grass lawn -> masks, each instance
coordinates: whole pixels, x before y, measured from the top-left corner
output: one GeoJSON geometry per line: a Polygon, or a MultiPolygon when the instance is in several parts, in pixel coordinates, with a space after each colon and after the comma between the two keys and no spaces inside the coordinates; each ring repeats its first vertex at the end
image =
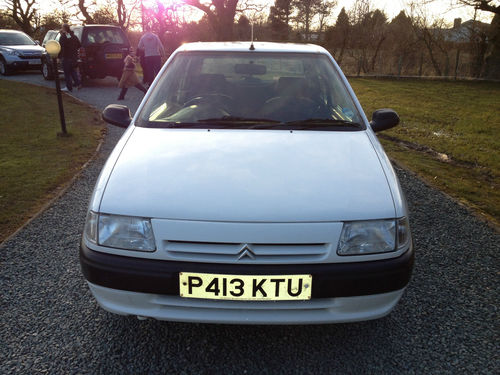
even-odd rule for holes
{"type": "Polygon", "coordinates": [[[375,109],[387,107],[393,108],[401,116],[401,124],[396,128],[380,133],[381,140],[390,157],[422,177],[430,184],[439,188],[472,208],[498,225],[500,220],[500,84],[489,82],[469,82],[406,80],[385,80],[353,78],[349,80],[369,119],[375,109]]]}
{"type": "Polygon", "coordinates": [[[59,137],[60,123],[55,90],[0,79],[0,106],[3,110],[0,128],[0,242],[13,232],[57,193],[57,188],[69,181],[82,166],[94,153],[105,128],[98,112],[90,107],[66,95],[63,96],[67,127],[70,137],[59,137]]]}

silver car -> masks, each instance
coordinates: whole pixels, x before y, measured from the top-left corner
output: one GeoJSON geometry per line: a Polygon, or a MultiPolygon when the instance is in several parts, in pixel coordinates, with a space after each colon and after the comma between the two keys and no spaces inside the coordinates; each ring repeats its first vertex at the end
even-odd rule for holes
{"type": "Polygon", "coordinates": [[[0,29],[0,74],[7,75],[17,70],[25,70],[32,69],[39,70],[41,66],[41,57],[44,49],[35,41],[23,32],[14,30],[8,30],[0,29]]]}
{"type": "Polygon", "coordinates": [[[246,324],[297,324],[350,322],[380,318],[391,311],[403,294],[412,273],[414,254],[405,199],[396,175],[375,133],[398,125],[399,117],[390,108],[376,111],[369,122],[340,68],[327,51],[320,46],[296,44],[234,42],[184,44],[171,56],[154,82],[133,119],[127,107],[112,104],[103,111],[103,118],[110,123],[127,129],[102,171],[91,199],[80,250],[80,259],[83,273],[96,300],[106,310],[119,314],[175,321],[246,324]]]}

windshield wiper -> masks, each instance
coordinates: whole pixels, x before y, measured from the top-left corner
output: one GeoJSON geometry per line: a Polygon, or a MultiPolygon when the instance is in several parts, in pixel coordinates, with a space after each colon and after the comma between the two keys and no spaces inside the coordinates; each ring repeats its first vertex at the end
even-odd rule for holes
{"type": "Polygon", "coordinates": [[[336,128],[341,127],[350,128],[354,127],[357,128],[361,128],[361,125],[358,123],[345,120],[333,119],[328,119],[313,118],[309,119],[289,121],[270,124],[257,124],[248,128],[255,129],[271,129],[294,130],[323,130],[334,127],[336,128]]]}
{"type": "Polygon", "coordinates": [[[309,119],[285,122],[286,125],[300,126],[300,129],[315,129],[332,126],[335,127],[352,127],[361,128],[361,125],[359,123],[341,119],[315,118],[309,119]]]}
{"type": "Polygon", "coordinates": [[[159,123],[149,127],[176,128],[189,128],[198,129],[202,128],[227,129],[271,129],[294,130],[324,130],[332,127],[361,128],[361,124],[352,121],[336,119],[328,119],[314,118],[302,120],[283,122],[276,120],[261,118],[252,118],[233,116],[225,116],[218,118],[210,118],[198,120],[195,122],[167,122],[159,123]]]}
{"type": "MultiPolygon", "coordinates": [[[[196,121],[199,123],[207,123],[226,124],[230,124],[234,125],[235,124],[242,125],[249,128],[248,124],[253,124],[257,123],[262,124],[271,124],[275,123],[277,124],[281,123],[280,121],[264,118],[251,118],[235,116],[231,116],[224,116],[217,118],[213,118],[203,119],[196,121]]],[[[233,126],[228,126],[231,127],[233,126]]]]}

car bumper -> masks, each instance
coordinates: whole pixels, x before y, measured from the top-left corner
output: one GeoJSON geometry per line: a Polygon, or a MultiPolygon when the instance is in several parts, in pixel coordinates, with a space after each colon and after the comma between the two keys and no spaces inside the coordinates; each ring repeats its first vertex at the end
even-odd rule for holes
{"type": "Polygon", "coordinates": [[[80,60],[79,63],[80,70],[83,74],[92,78],[104,78],[107,76],[121,77],[123,70],[123,61],[113,62],[97,62],[99,61],[90,62],[86,60],[80,60]]]}
{"type": "Polygon", "coordinates": [[[9,57],[11,58],[6,58],[6,64],[7,64],[9,68],[17,70],[39,69],[40,69],[41,65],[41,60],[40,58],[34,59],[23,59],[16,57],[9,57]]]}
{"type": "Polygon", "coordinates": [[[143,259],[106,254],[91,250],[82,243],[80,250],[80,260],[83,273],[96,300],[104,309],[117,314],[149,317],[161,320],[213,323],[254,324],[301,324],[349,322],[375,319],[387,315],[394,307],[402,295],[411,275],[414,259],[413,247],[398,258],[376,261],[335,264],[279,265],[247,265],[192,263],[143,259]],[[183,298],[179,296],[179,272],[193,272],[227,274],[290,274],[311,273],[313,278],[312,299],[307,301],[226,301],[183,298]]]}

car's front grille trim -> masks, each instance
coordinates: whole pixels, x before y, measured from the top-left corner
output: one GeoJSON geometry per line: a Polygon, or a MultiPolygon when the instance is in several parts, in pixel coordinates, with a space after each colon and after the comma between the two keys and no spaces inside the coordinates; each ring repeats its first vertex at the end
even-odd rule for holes
{"type": "Polygon", "coordinates": [[[276,262],[297,261],[317,261],[324,258],[328,255],[329,243],[242,243],[208,242],[168,241],[163,241],[163,248],[171,259],[179,260],[205,262],[253,262],[258,261],[274,263],[276,262]]]}
{"type": "Polygon", "coordinates": [[[40,59],[41,57],[41,55],[20,55],[22,56],[18,56],[22,59],[40,59]]]}

